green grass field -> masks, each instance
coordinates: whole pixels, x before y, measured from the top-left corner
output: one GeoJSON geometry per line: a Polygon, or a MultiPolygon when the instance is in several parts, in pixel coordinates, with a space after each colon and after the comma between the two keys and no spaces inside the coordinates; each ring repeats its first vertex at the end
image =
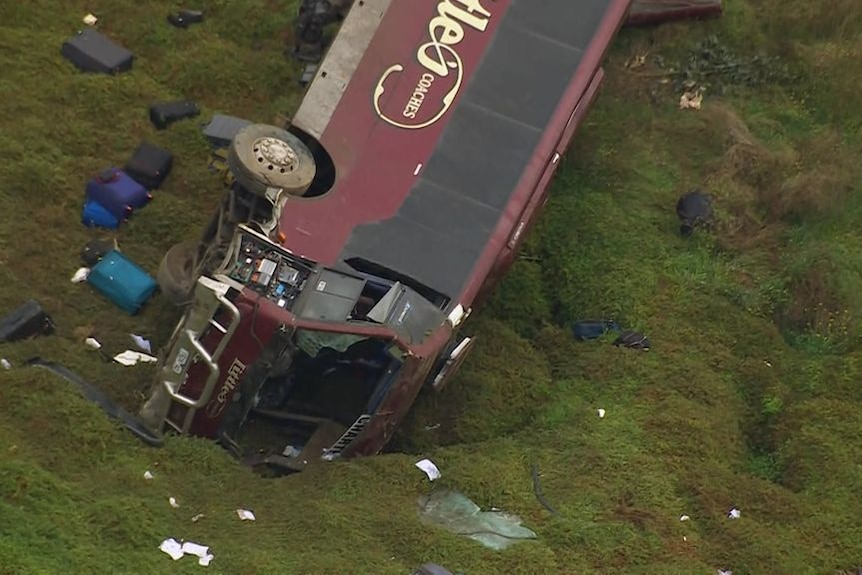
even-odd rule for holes
{"type": "Polygon", "coordinates": [[[831,574],[862,565],[862,176],[862,110],[862,4],[855,0],[728,0],[722,20],[622,31],[606,63],[607,81],[554,184],[548,207],[508,280],[468,326],[481,340],[459,377],[440,396],[423,395],[387,455],[328,465],[285,479],[261,480],[208,441],[172,437],[162,449],[145,448],[62,381],[20,364],[34,354],[66,364],[133,410],[145,396],[154,369],[104,363],[82,343],[91,332],[111,350],[124,350],[133,331],[164,344],[178,312],[157,296],[138,317],[126,316],[85,285],[70,284],[81,246],[94,234],[79,223],[84,183],[91,173],[110,164],[122,164],[142,138],[174,151],[175,170],[154,201],[119,231],[120,248],[152,273],[169,245],[197,234],[223,190],[206,168],[208,150],[193,119],[156,133],[147,119],[147,105],[158,99],[192,98],[205,109],[265,122],[296,109],[298,68],[280,53],[296,9],[293,2],[212,0],[205,24],[182,31],[165,23],[171,1],[0,2],[0,310],[11,310],[32,296],[45,306],[58,324],[57,335],[0,347],[15,369],[0,372],[0,574],[111,573],[194,573],[203,570],[191,557],[174,563],[156,548],[168,536],[209,544],[216,558],[206,571],[225,574],[404,575],[428,560],[469,575],[564,574],[705,574],[728,568],[736,575],[831,574]],[[462,491],[485,509],[493,506],[518,513],[539,538],[498,552],[419,522],[416,500],[440,485],[462,491]],[[59,48],[89,10],[103,17],[99,27],[136,53],[133,72],[115,77],[82,75],[60,57],[59,48]],[[646,353],[614,348],[608,340],[576,344],[566,329],[572,320],[609,317],[648,334],[654,348],[646,353]],[[715,233],[680,239],[673,209],[678,194],[699,185],[715,196],[720,221],[715,233]],[[679,111],[678,76],[666,74],[671,67],[709,85],[701,111],[679,111]],[[420,456],[433,458],[444,475],[433,485],[412,465],[420,456]],[[559,513],[551,515],[534,498],[531,465],[540,469],[543,493],[559,513]],[[254,510],[257,522],[240,522],[233,512],[240,507],[254,510]],[[646,54],[645,65],[633,70],[625,63],[646,54]],[[725,518],[732,505],[743,512],[738,521],[725,518]]]}

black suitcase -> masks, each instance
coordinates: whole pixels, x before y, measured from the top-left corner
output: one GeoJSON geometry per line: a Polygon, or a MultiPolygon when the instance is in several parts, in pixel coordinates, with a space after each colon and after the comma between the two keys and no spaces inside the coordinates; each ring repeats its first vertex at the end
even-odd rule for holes
{"type": "Polygon", "coordinates": [[[201,112],[195,103],[188,101],[172,101],[168,102],[157,103],[150,106],[149,111],[150,120],[157,129],[162,130],[166,128],[171,124],[180,120],[197,116],[201,112]]]}
{"type": "Polygon", "coordinates": [[[0,342],[10,342],[40,335],[47,335],[54,332],[54,323],[50,317],[35,300],[30,300],[0,320],[0,342]]]}
{"type": "Polygon", "coordinates": [[[136,181],[141,184],[149,190],[158,189],[171,171],[173,157],[170,151],[143,141],[138,147],[125,166],[124,171],[136,181]]]}
{"type": "Polygon", "coordinates": [[[79,69],[86,72],[113,74],[127,71],[132,68],[134,56],[129,50],[115,43],[107,37],[92,29],[88,28],[62,44],[61,54],[69,60],[79,69]]]}

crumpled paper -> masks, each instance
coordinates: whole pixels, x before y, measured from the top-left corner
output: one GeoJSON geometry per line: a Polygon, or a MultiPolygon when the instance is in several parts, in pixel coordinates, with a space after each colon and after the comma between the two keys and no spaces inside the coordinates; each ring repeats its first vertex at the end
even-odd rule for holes
{"type": "Polygon", "coordinates": [[[431,482],[441,477],[441,473],[435,464],[429,459],[424,459],[415,463],[415,466],[426,473],[426,474],[431,482]]]}
{"type": "Polygon", "coordinates": [[[251,511],[243,509],[237,509],[236,512],[240,520],[245,521],[255,521],[256,519],[254,513],[251,511]]]}
{"type": "Polygon", "coordinates": [[[173,538],[169,538],[162,542],[159,549],[170,556],[175,561],[186,555],[192,555],[198,557],[198,563],[202,566],[208,566],[214,557],[207,546],[201,545],[190,541],[186,541],[181,544],[173,538]]]}
{"type": "Polygon", "coordinates": [[[143,353],[131,350],[127,350],[113,357],[113,360],[125,366],[133,366],[140,362],[145,363],[154,363],[158,361],[157,358],[143,353]]]}

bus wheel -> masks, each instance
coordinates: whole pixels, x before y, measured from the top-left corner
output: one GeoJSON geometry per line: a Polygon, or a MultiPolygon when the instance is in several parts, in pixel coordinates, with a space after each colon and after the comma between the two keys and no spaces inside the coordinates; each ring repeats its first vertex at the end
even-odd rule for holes
{"type": "Polygon", "coordinates": [[[232,141],[228,155],[228,164],[235,180],[244,188],[252,193],[263,196],[269,188],[281,189],[291,195],[302,196],[308,189],[315,177],[316,167],[311,151],[300,139],[283,129],[268,125],[252,124],[239,131],[232,141]]]}

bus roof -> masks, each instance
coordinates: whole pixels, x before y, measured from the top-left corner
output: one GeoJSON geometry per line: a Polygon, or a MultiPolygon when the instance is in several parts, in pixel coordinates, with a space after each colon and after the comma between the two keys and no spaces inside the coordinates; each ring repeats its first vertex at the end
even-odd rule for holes
{"type": "Polygon", "coordinates": [[[298,198],[286,204],[279,223],[286,248],[328,266],[343,267],[347,261],[359,260],[391,270],[458,303],[488,273],[491,264],[508,240],[526,204],[549,163],[567,123],[626,14],[630,0],[356,0],[292,123],[318,139],[331,156],[337,173],[334,188],[317,198],[298,198]]]}

